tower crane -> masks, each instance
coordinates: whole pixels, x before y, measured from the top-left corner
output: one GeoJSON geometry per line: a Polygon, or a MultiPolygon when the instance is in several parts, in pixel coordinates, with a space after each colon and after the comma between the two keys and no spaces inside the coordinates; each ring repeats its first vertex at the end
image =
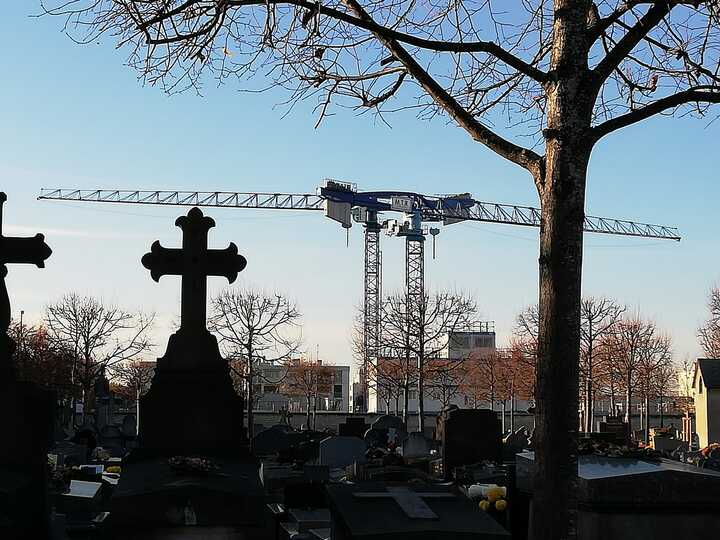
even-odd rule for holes
{"type": "MultiPolygon", "coordinates": [[[[368,367],[376,362],[379,352],[380,315],[382,292],[382,255],[380,247],[380,234],[384,229],[388,235],[405,238],[406,310],[418,309],[425,295],[424,279],[425,241],[428,234],[434,240],[440,231],[439,225],[445,226],[464,221],[473,221],[539,227],[541,222],[541,212],[539,208],[477,201],[468,193],[449,195],[431,196],[402,191],[358,191],[355,184],[327,179],[314,193],[265,193],[129,190],[96,189],[92,190],[58,188],[42,189],[38,199],[152,205],[195,206],[230,208],[287,210],[324,211],[325,215],[349,230],[354,222],[364,227],[363,362],[362,383],[367,390],[368,367]],[[400,214],[396,219],[382,219],[388,213],[400,214]]],[[[586,216],[583,227],[586,232],[680,241],[680,236],[676,228],[624,220],[586,216]]]]}

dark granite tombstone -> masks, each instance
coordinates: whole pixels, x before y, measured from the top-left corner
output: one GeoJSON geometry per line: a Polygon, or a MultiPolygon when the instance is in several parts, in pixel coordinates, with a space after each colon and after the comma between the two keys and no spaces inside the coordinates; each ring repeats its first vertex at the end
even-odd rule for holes
{"type": "Polygon", "coordinates": [[[628,423],[624,422],[620,416],[605,416],[599,424],[599,433],[608,434],[613,439],[612,442],[621,445],[628,445],[630,442],[630,428],[628,423]]]}
{"type": "Polygon", "coordinates": [[[183,231],[182,249],[165,249],[156,241],[141,261],[155,280],[167,274],[182,275],[181,321],[179,330],[170,337],[165,355],[158,360],[151,387],[140,403],[139,447],[124,460],[122,474],[112,497],[111,520],[117,528],[156,528],[185,525],[213,526],[220,525],[252,526],[262,517],[262,489],[259,482],[257,462],[246,454],[243,424],[243,400],[234,391],[227,363],[220,355],[216,338],[206,328],[207,276],[224,276],[232,283],[247,263],[232,242],[226,250],[212,250],[207,247],[208,232],[215,222],[196,208],[175,222],[183,231]]]}
{"type": "Polygon", "coordinates": [[[355,437],[349,437],[333,436],[325,439],[320,442],[319,451],[319,464],[326,465],[331,468],[343,468],[356,462],[363,463],[366,461],[365,454],[367,447],[364,441],[355,437]]]}
{"type": "MultiPolygon", "coordinates": [[[[650,462],[633,459],[584,455],[578,457],[578,480],[577,491],[578,501],[577,540],[635,540],[639,539],[668,540],[710,538],[710,532],[720,530],[720,473],[665,459],[655,462],[650,462]]],[[[525,452],[517,455],[516,485],[521,494],[533,494],[534,456],[533,452],[525,452]]],[[[517,512],[519,497],[510,502],[517,512]]],[[[517,538],[524,537],[520,531],[517,538]]]]}
{"type": "Polygon", "coordinates": [[[479,511],[475,505],[455,488],[445,485],[415,484],[411,486],[386,484],[377,482],[365,482],[357,484],[327,485],[327,491],[331,516],[332,540],[339,540],[431,540],[506,540],[510,538],[505,530],[487,514],[479,511]]]}
{"type": "Polygon", "coordinates": [[[290,449],[293,443],[293,437],[288,435],[287,426],[271,426],[273,427],[263,430],[252,438],[252,449],[254,454],[258,456],[265,456],[274,455],[286,450],[290,449]]]}
{"type": "Polygon", "coordinates": [[[137,437],[137,421],[135,415],[126,415],[123,419],[121,428],[123,435],[126,439],[131,439],[137,437]]]}
{"type": "Polygon", "coordinates": [[[15,344],[6,333],[11,319],[10,303],[5,283],[8,263],[30,263],[42,268],[51,251],[45,243],[42,233],[30,238],[7,237],[2,235],[2,213],[6,195],[0,192],[0,425],[3,433],[0,448],[0,538],[45,538],[49,530],[49,509],[47,501],[47,452],[53,441],[55,395],[30,383],[17,380],[12,360],[15,344]]]}
{"type": "Polygon", "coordinates": [[[234,243],[224,250],[214,250],[207,247],[208,232],[215,224],[213,219],[204,215],[198,208],[192,208],[188,214],[177,219],[175,224],[183,230],[182,249],[167,249],[154,241],[151,251],[142,257],[142,264],[150,270],[152,278],[157,281],[164,275],[182,275],[181,304],[181,321],[179,330],[170,337],[165,355],[158,359],[151,387],[146,395],[141,398],[139,436],[142,449],[166,454],[225,453],[238,452],[244,442],[243,413],[243,399],[234,391],[227,363],[220,355],[216,338],[206,328],[207,276],[225,276],[231,284],[247,264],[234,243]]]}
{"type": "Polygon", "coordinates": [[[365,422],[365,418],[361,416],[348,416],[344,423],[339,424],[338,429],[338,436],[353,436],[363,438],[369,427],[369,425],[365,422]]]}
{"type": "Polygon", "coordinates": [[[426,438],[425,435],[419,432],[412,432],[404,442],[402,448],[402,454],[405,459],[422,459],[430,457],[433,446],[432,441],[426,438]]]}
{"type": "Polygon", "coordinates": [[[443,412],[438,421],[438,436],[442,446],[442,455],[443,473],[446,479],[451,479],[455,467],[486,461],[500,461],[502,452],[501,425],[496,413],[490,410],[482,409],[451,409],[443,412]]]}
{"type": "Polygon", "coordinates": [[[407,427],[401,417],[392,415],[384,415],[377,418],[372,424],[372,428],[378,430],[387,430],[389,438],[395,441],[396,444],[400,445],[408,436],[407,427]]]}
{"type": "Polygon", "coordinates": [[[104,425],[99,431],[99,444],[114,457],[122,457],[126,454],[124,443],[124,438],[123,431],[118,426],[112,425],[104,425]]]}

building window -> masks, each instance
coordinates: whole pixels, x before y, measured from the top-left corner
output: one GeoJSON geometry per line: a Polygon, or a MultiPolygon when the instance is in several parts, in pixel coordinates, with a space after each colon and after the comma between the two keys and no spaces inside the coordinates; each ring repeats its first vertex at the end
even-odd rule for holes
{"type": "Polygon", "coordinates": [[[335,384],[333,388],[333,397],[336,398],[342,398],[343,393],[343,389],[342,384],[335,384]]]}
{"type": "Polygon", "coordinates": [[[408,391],[408,396],[410,400],[417,400],[418,396],[417,390],[412,390],[412,389],[408,391]]]}
{"type": "Polygon", "coordinates": [[[253,387],[253,391],[256,395],[262,393],[262,385],[258,384],[254,384],[253,387]]]}
{"type": "Polygon", "coordinates": [[[277,386],[273,385],[265,385],[264,388],[264,392],[267,393],[273,393],[277,392],[277,386]]]}

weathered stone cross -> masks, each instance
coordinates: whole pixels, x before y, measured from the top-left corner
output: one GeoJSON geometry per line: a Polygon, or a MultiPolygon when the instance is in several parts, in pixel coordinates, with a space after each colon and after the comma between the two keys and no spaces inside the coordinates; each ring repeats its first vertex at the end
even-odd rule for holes
{"type": "Polygon", "coordinates": [[[7,194],[0,192],[0,371],[3,376],[2,379],[6,379],[13,374],[11,359],[14,348],[14,341],[6,334],[11,318],[10,302],[5,282],[7,271],[6,264],[11,263],[33,264],[43,269],[45,260],[51,255],[52,251],[44,241],[44,235],[39,233],[32,237],[5,237],[2,232],[3,206],[7,199],[7,194]]]}
{"type": "Polygon", "coordinates": [[[414,519],[437,519],[438,517],[432,510],[423,500],[423,498],[454,498],[456,494],[448,492],[424,492],[418,493],[406,487],[400,486],[388,486],[386,492],[357,492],[352,495],[357,498],[393,498],[409,518],[414,519]]]}
{"type": "Polygon", "coordinates": [[[164,275],[182,275],[181,304],[181,320],[180,331],[206,331],[207,276],[225,276],[231,284],[235,281],[239,272],[245,268],[247,261],[243,256],[238,254],[238,247],[233,243],[223,250],[207,249],[208,230],[215,226],[214,219],[204,215],[199,208],[194,207],[184,216],[179,217],[174,224],[183,230],[182,249],[170,249],[162,247],[158,240],[152,244],[151,251],[142,257],[142,265],[150,270],[152,278],[157,281],[164,275]]]}

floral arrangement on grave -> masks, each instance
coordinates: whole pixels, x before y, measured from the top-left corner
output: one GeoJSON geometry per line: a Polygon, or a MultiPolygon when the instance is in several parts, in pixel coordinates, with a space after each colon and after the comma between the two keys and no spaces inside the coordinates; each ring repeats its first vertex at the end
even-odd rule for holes
{"type": "Polygon", "coordinates": [[[101,447],[96,447],[92,452],[92,460],[97,461],[106,461],[110,459],[111,455],[108,451],[101,447]]]}
{"type": "Polygon", "coordinates": [[[468,494],[472,500],[479,500],[478,506],[482,511],[489,512],[504,512],[507,508],[507,488],[496,484],[476,484],[469,487],[468,494]]]}
{"type": "Polygon", "coordinates": [[[168,466],[177,473],[193,475],[207,475],[217,473],[220,471],[220,467],[210,459],[201,457],[174,456],[168,459],[168,466]]]}
{"type": "Polygon", "coordinates": [[[605,441],[590,440],[586,441],[581,441],[578,446],[578,455],[591,455],[612,458],[627,458],[648,461],[658,461],[663,457],[662,453],[655,450],[650,447],[641,447],[637,445],[630,446],[620,445],[605,441]]]}
{"type": "Polygon", "coordinates": [[[711,444],[690,455],[687,461],[699,467],[715,470],[720,470],[720,443],[711,443],[711,444]]]}
{"type": "Polygon", "coordinates": [[[63,493],[67,491],[69,487],[72,478],[73,468],[68,466],[58,466],[51,469],[49,475],[50,485],[50,489],[52,492],[63,493]]]}

